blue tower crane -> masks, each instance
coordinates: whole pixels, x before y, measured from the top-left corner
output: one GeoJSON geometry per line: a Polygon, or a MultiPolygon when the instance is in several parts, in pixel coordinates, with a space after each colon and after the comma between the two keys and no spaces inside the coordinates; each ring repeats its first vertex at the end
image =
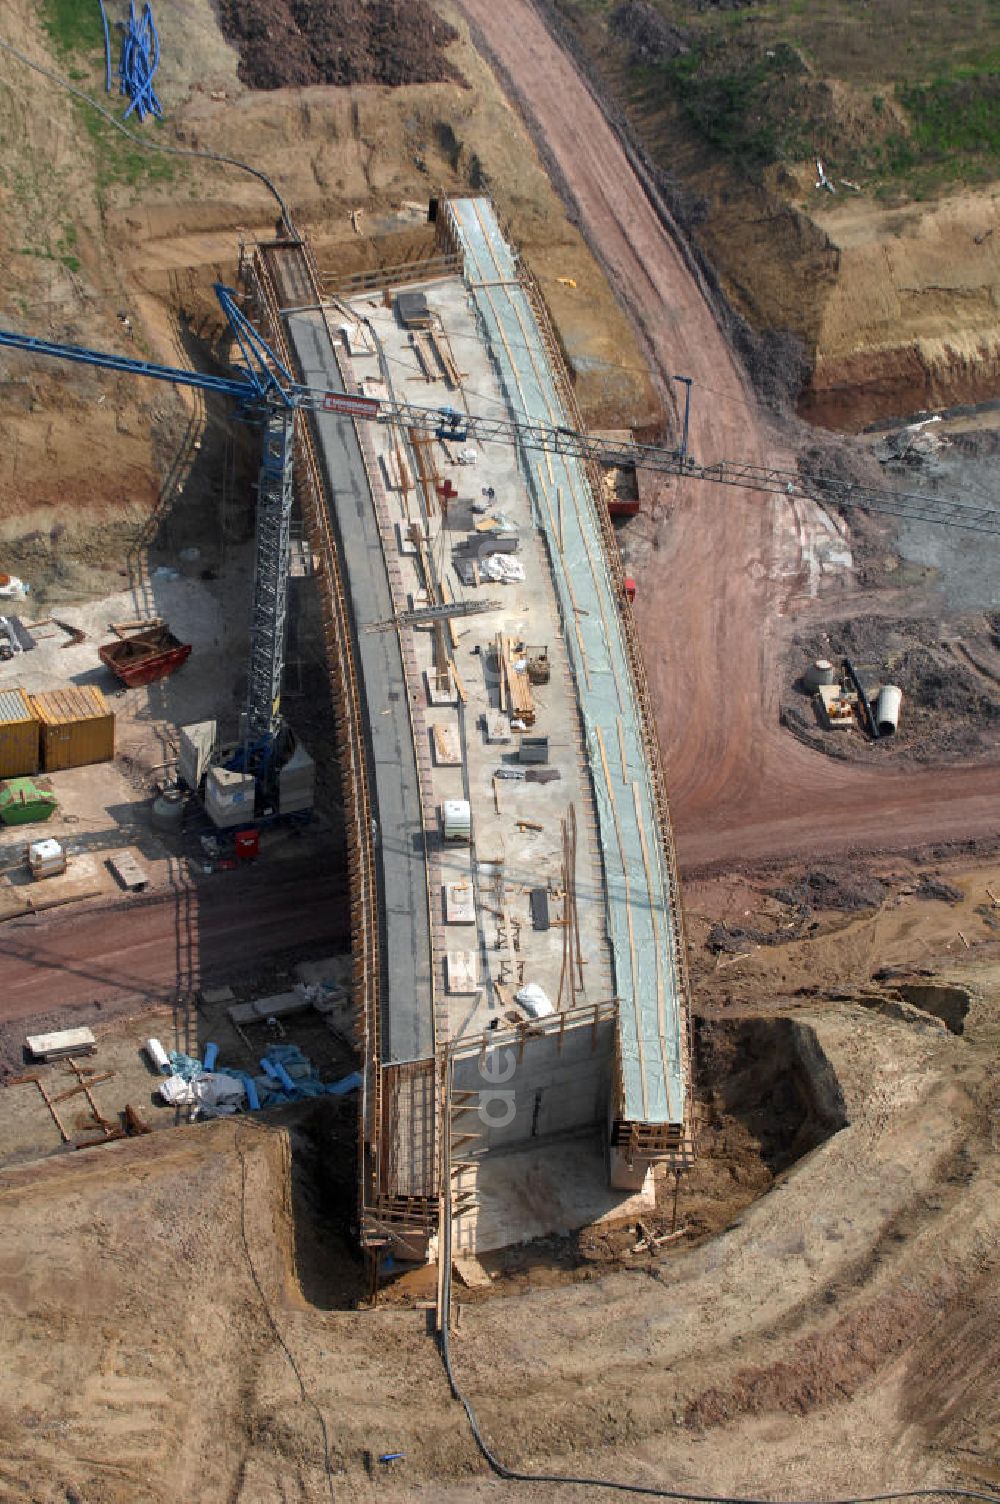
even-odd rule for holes
{"type": "Polygon", "coordinates": [[[293,480],[294,420],[299,409],[412,428],[457,441],[498,442],[611,466],[633,467],[772,494],[812,496],[819,501],[993,534],[1000,534],[1000,510],[992,506],[874,488],[820,473],[812,475],[722,460],[705,465],[688,454],[688,404],[680,448],[671,449],[601,438],[564,427],[513,418],[460,413],[451,407],[425,408],[405,403],[317,389],[298,384],[240,309],[234,291],[220,283],[214,288],[243,361],[242,374],[220,377],[0,329],[0,346],[231,397],[244,417],[263,423],[264,438],[257,497],[255,570],[246,711],[247,738],[266,763],[281,725],[280,706],[284,659],[293,480]]]}
{"type": "Polygon", "coordinates": [[[264,422],[264,439],[258,486],[255,535],[256,541],[249,670],[246,697],[246,722],[248,742],[269,749],[281,725],[280,705],[284,655],[293,481],[292,468],[296,390],[293,379],[238,307],[232,290],[219,284],[215,290],[244,364],[244,376],[221,376],[173,367],[87,348],[57,343],[10,331],[0,331],[1,346],[121,373],[137,375],[231,398],[244,416],[264,422]]]}

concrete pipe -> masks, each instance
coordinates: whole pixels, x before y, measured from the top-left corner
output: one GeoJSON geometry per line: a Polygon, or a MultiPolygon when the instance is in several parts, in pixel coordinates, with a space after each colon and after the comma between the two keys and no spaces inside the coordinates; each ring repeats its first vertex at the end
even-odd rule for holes
{"type": "Polygon", "coordinates": [[[897,731],[902,697],[902,690],[894,685],[886,685],[881,690],[876,701],[875,716],[880,736],[891,736],[897,731]]]}

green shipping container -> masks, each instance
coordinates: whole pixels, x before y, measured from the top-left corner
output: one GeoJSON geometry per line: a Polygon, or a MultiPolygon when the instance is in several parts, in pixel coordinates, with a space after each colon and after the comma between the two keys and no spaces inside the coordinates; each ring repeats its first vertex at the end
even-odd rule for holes
{"type": "Polygon", "coordinates": [[[19,778],[0,783],[0,822],[6,825],[19,825],[47,820],[57,808],[57,800],[54,794],[41,789],[29,778],[19,778]]]}

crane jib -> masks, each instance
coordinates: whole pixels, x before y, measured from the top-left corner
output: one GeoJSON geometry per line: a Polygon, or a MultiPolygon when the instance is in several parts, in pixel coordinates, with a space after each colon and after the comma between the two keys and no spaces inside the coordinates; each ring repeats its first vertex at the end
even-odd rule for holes
{"type": "Polygon", "coordinates": [[[326,393],[322,401],[323,411],[345,414],[357,418],[373,420],[378,418],[380,406],[379,400],[350,394],[326,393]]]}

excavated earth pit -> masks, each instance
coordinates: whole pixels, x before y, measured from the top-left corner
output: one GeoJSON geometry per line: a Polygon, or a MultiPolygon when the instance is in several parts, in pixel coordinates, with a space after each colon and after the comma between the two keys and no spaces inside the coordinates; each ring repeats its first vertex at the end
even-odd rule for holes
{"type": "MultiPolygon", "coordinates": [[[[849,1122],[838,1079],[812,1027],[787,1017],[727,1019],[702,1017],[695,1025],[695,1051],[699,1104],[697,1156],[693,1168],[682,1177],[674,1216],[674,1178],[667,1176],[658,1181],[656,1211],[643,1219],[640,1229],[633,1220],[595,1224],[570,1235],[540,1238],[480,1257],[499,1293],[592,1279],[611,1268],[653,1266],[676,1250],[712,1237],[734,1224],[746,1208],[769,1190],[775,1181],[849,1122]],[[656,1250],[636,1249],[638,1235],[668,1236],[672,1229],[680,1235],[656,1250]]],[[[426,1295],[421,1271],[406,1275],[386,1292],[387,1298],[426,1295]]],[[[489,1291],[463,1290],[462,1301],[488,1299],[489,1291]]]]}
{"type": "MultiPolygon", "coordinates": [[[[635,1252],[638,1228],[633,1220],[587,1226],[570,1235],[541,1238],[482,1255],[496,1294],[592,1279],[612,1268],[654,1264],[674,1250],[708,1239],[734,1224],[745,1209],[800,1160],[848,1124],[847,1112],[838,1079],[812,1027],[788,1017],[727,1019],[705,1018],[696,1022],[695,1045],[700,1114],[697,1157],[693,1169],[682,1177],[674,1219],[672,1176],[658,1182],[656,1211],[645,1218],[640,1231],[656,1236],[678,1229],[681,1234],[660,1250],[635,1252]]],[[[356,1243],[355,1106],[337,1102],[304,1105],[281,1117],[290,1145],[290,1196],[297,1277],[303,1298],[321,1310],[350,1309],[367,1298],[365,1269],[356,1243]]],[[[380,1293],[381,1302],[406,1304],[433,1296],[434,1270],[429,1266],[401,1266],[380,1293]]],[[[462,1290],[462,1301],[489,1300],[491,1291],[462,1290]]]]}
{"type": "Polygon", "coordinates": [[[969,992],[964,988],[956,985],[940,983],[906,982],[896,982],[893,989],[910,1005],[941,1020],[950,1032],[960,1036],[964,1033],[965,1021],[969,1011],[971,1001],[969,992]]]}

